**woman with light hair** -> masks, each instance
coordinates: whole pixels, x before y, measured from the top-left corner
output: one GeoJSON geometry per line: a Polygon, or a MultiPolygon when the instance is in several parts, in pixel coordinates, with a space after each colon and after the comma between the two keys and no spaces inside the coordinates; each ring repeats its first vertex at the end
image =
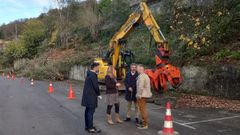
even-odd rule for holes
{"type": "Polygon", "coordinates": [[[120,119],[119,112],[120,105],[119,98],[118,88],[120,85],[120,83],[117,83],[117,81],[115,75],[114,75],[116,71],[115,70],[113,66],[109,66],[107,72],[107,74],[105,78],[106,90],[107,107],[107,123],[111,125],[115,123],[112,121],[111,110],[114,105],[115,109],[115,119],[117,123],[122,123],[122,120],[120,119]]]}

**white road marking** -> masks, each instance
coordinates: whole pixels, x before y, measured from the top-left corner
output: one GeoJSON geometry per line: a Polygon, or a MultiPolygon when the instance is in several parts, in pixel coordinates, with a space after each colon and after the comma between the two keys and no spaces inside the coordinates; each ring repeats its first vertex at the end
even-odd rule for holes
{"type": "Polygon", "coordinates": [[[173,121],[173,123],[186,127],[194,130],[197,128],[194,127],[189,125],[194,124],[203,123],[217,121],[224,120],[236,118],[240,117],[240,115],[236,115],[238,116],[233,116],[220,118],[212,119],[204,120],[192,122],[178,123],[180,122],[173,121]]]}
{"type": "Polygon", "coordinates": [[[181,124],[188,125],[194,124],[203,123],[209,122],[218,121],[230,119],[236,118],[240,117],[240,115],[235,116],[227,117],[212,119],[198,121],[192,122],[190,122],[183,123],[181,124]]]}
{"type": "Polygon", "coordinates": [[[221,133],[226,132],[233,131],[230,129],[225,129],[221,130],[216,130],[221,133]]]}
{"type": "Polygon", "coordinates": [[[150,110],[159,110],[164,108],[166,107],[158,107],[154,108],[150,108],[150,110]]]}
{"type": "Polygon", "coordinates": [[[197,128],[184,124],[185,123],[181,123],[174,121],[172,122],[176,124],[177,124],[181,126],[182,126],[195,130],[197,128]]]}

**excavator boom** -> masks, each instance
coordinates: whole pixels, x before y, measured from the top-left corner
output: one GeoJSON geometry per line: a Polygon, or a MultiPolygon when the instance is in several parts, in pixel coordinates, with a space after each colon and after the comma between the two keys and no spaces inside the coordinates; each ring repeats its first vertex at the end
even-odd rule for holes
{"type": "MultiPolygon", "coordinates": [[[[121,64],[122,65],[120,58],[121,60],[120,52],[123,44],[122,42],[128,35],[133,29],[136,24],[139,23],[140,19],[141,19],[141,15],[135,12],[131,14],[128,19],[120,29],[112,38],[109,44],[109,46],[108,55],[110,55],[112,59],[111,60],[111,64],[116,68],[121,68],[121,64]]],[[[108,57],[110,56],[106,56],[108,57]]]]}

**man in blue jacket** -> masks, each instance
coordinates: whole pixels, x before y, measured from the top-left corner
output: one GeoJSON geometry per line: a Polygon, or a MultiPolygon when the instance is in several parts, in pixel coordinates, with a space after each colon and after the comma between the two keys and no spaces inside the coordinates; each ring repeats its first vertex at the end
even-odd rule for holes
{"type": "Polygon", "coordinates": [[[101,99],[103,98],[100,96],[100,92],[98,84],[97,74],[99,70],[99,64],[97,63],[93,63],[90,68],[91,68],[87,73],[87,77],[86,77],[84,86],[83,91],[82,102],[82,106],[86,107],[85,112],[85,130],[89,132],[90,133],[98,133],[102,131],[98,129],[96,129],[93,125],[93,117],[96,107],[97,109],[98,103],[98,98],[101,99]]]}
{"type": "Polygon", "coordinates": [[[139,120],[138,119],[139,111],[138,106],[136,100],[137,102],[136,95],[137,91],[136,90],[136,81],[138,76],[138,72],[137,74],[136,69],[137,65],[133,63],[130,66],[130,71],[126,74],[125,85],[126,89],[125,96],[126,101],[127,99],[128,105],[127,112],[125,121],[127,122],[131,120],[131,107],[133,102],[135,106],[135,121],[138,125],[139,120]]]}

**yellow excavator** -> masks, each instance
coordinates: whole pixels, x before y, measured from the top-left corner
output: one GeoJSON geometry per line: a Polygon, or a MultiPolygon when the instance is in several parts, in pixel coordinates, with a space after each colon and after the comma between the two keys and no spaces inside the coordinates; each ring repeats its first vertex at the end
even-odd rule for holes
{"type": "Polygon", "coordinates": [[[100,68],[98,76],[98,80],[104,80],[106,75],[108,66],[111,65],[116,69],[116,76],[118,80],[124,80],[126,73],[127,64],[126,61],[129,57],[131,60],[134,54],[130,51],[123,51],[122,49],[125,43],[125,41],[128,35],[134,28],[136,26],[143,22],[146,26],[150,32],[156,44],[156,53],[155,57],[156,63],[156,68],[150,69],[145,70],[151,80],[152,86],[156,89],[160,89],[166,90],[169,83],[173,88],[177,88],[181,84],[182,80],[181,74],[179,69],[168,62],[169,58],[169,50],[168,45],[166,39],[161,31],[159,26],[153,16],[150,10],[145,2],[140,2],[139,5],[134,12],[130,15],[128,19],[122,26],[119,30],[112,38],[110,41],[108,50],[107,55],[103,58],[95,58],[95,62],[100,63],[100,68]]]}

